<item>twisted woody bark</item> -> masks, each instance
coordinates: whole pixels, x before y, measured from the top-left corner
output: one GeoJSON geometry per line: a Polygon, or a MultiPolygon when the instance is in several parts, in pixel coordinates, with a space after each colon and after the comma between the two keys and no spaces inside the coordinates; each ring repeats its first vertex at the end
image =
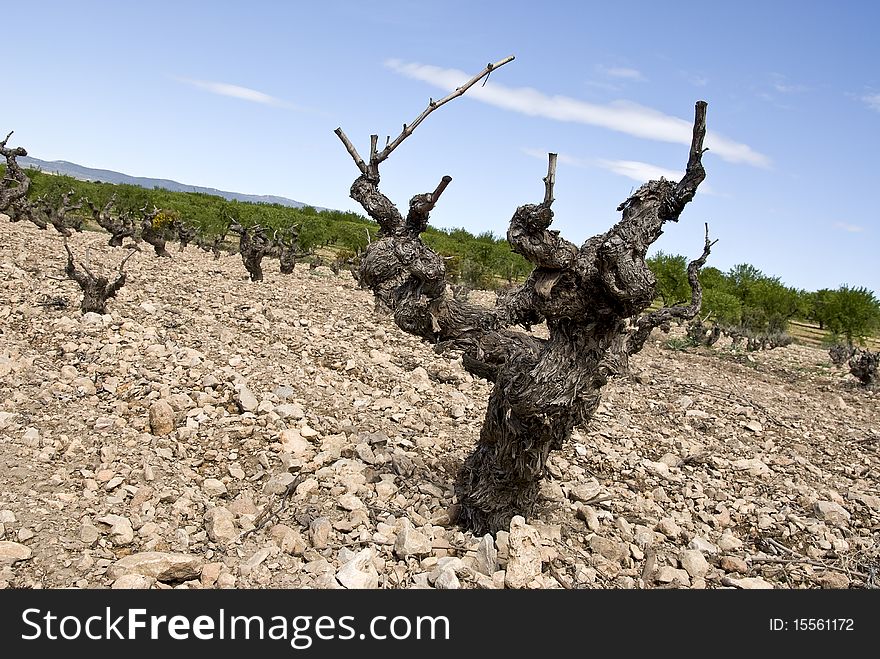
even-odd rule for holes
{"type": "Polygon", "coordinates": [[[187,223],[182,220],[178,220],[175,224],[175,228],[179,242],[179,251],[183,252],[188,244],[196,238],[198,231],[196,227],[187,223]]]}
{"type": "Polygon", "coordinates": [[[220,258],[222,251],[222,246],[226,239],[229,229],[229,225],[231,221],[231,217],[225,214],[226,224],[221,232],[214,235],[213,239],[209,242],[206,236],[199,234],[196,238],[197,243],[202,250],[212,252],[215,260],[220,258]]]}
{"type": "Polygon", "coordinates": [[[11,211],[10,217],[16,220],[16,210],[20,212],[19,205],[23,203],[29,190],[31,181],[17,163],[17,156],[27,156],[27,151],[21,147],[9,148],[6,144],[14,132],[10,132],[0,143],[0,155],[6,159],[6,171],[0,185],[0,212],[7,213],[11,211]]]}
{"type": "Polygon", "coordinates": [[[253,225],[245,228],[236,220],[230,217],[229,231],[239,235],[239,250],[244,265],[249,274],[251,281],[263,281],[263,276],[261,262],[270,245],[264,228],[259,225],[253,225]]]}
{"type": "Polygon", "coordinates": [[[10,132],[0,144],[0,153],[6,160],[6,172],[0,186],[0,212],[6,213],[12,222],[28,220],[42,230],[46,230],[48,225],[27,198],[31,184],[31,180],[20,167],[17,161],[17,156],[26,156],[27,152],[23,147],[10,148],[6,145],[13,132],[10,132]]]}
{"type": "Polygon", "coordinates": [[[147,211],[147,205],[139,209],[142,216],[141,225],[141,239],[153,246],[156,255],[160,257],[171,257],[166,248],[166,237],[164,227],[157,227],[154,221],[158,218],[162,211],[154,205],[152,211],[147,211]]]}
{"type": "Polygon", "coordinates": [[[31,183],[30,179],[17,163],[17,157],[27,155],[27,151],[22,147],[8,148],[6,143],[13,133],[11,132],[0,143],[0,153],[6,160],[6,173],[0,185],[0,212],[8,213],[12,222],[27,219],[44,231],[50,224],[65,237],[72,235],[71,230],[82,231],[82,218],[70,213],[82,209],[83,199],[71,204],[72,190],[63,195],[60,202],[54,204],[45,196],[38,198],[35,203],[29,202],[27,198],[31,183]]]}
{"type": "Polygon", "coordinates": [[[222,246],[225,240],[227,235],[227,230],[222,233],[215,236],[213,241],[211,244],[211,250],[213,254],[214,260],[219,260],[222,252],[222,246]]]}
{"type": "Polygon", "coordinates": [[[273,248],[277,253],[279,260],[281,274],[290,274],[294,271],[297,258],[305,255],[298,251],[298,247],[299,231],[297,225],[292,225],[285,230],[274,230],[272,244],[273,248]]]}
{"type": "Polygon", "coordinates": [[[119,275],[112,281],[104,275],[95,275],[84,263],[77,266],[65,236],[64,245],[68,258],[65,269],[65,274],[79,285],[84,294],[80,305],[82,313],[93,312],[101,314],[106,313],[106,305],[108,300],[113,297],[124,284],[126,280],[124,268],[126,262],[135,253],[132,249],[124,258],[119,267],[119,275]]]}
{"type": "Polygon", "coordinates": [[[75,193],[74,189],[63,194],[60,201],[54,203],[45,195],[38,198],[37,202],[48,223],[52,225],[63,237],[70,237],[72,233],[71,229],[78,232],[82,231],[82,218],[71,213],[81,209],[85,200],[81,197],[75,204],[70,200],[75,193]]]}
{"type": "Polygon", "coordinates": [[[101,208],[96,207],[90,200],[86,200],[95,222],[111,234],[111,236],[108,241],[108,245],[114,247],[121,247],[125,238],[134,238],[135,234],[135,227],[130,215],[126,212],[117,215],[114,211],[116,200],[116,194],[114,193],[105,205],[101,208]]]}
{"type": "MultiPolygon", "coordinates": [[[[397,326],[436,344],[438,349],[461,349],[463,364],[470,372],[495,382],[478,444],[457,475],[455,490],[459,503],[458,524],[479,534],[507,529],[512,516],[533,513],[550,451],[561,447],[576,425],[583,425],[593,416],[608,376],[621,371],[622,362],[642,347],[651,329],[668,317],[686,317],[699,307],[701,292],[695,276],[690,281],[695,290],[689,307],[662,310],[626,324],[653,302],[656,282],[644,259],[648,248],[661,234],[666,221],[676,221],[706,175],[702,165],[706,102],[696,103],[693,139],[686,173],[679,183],[663,180],[646,183],[619,207],[624,217],[607,232],[589,239],[580,248],[550,230],[556,157],[551,154],[543,202],[517,208],[506,236],[513,249],[536,266],[523,285],[492,309],[459,301],[446,294],[444,261],[419,239],[437,200],[452,179],[445,177],[433,192],[412,197],[406,218],[379,190],[378,164],[388,155],[388,148],[377,154],[373,135],[370,162],[366,164],[339,128],[336,132],[362,172],[351,187],[351,195],[380,225],[380,239],[367,247],[359,273],[381,302],[391,308],[397,326]],[[507,328],[517,325],[527,328],[545,320],[550,334],[546,340],[507,328]]],[[[432,101],[414,125],[439,106],[460,94],[510,58],[487,68],[438,104],[432,101]]],[[[703,255],[690,266],[694,276],[709,254],[708,240],[703,255]]],[[[394,147],[412,132],[412,124],[392,143],[394,147]]]]}
{"type": "Polygon", "coordinates": [[[880,384],[880,352],[872,352],[867,349],[856,349],[847,362],[850,369],[851,374],[857,378],[865,387],[875,387],[880,384]]]}

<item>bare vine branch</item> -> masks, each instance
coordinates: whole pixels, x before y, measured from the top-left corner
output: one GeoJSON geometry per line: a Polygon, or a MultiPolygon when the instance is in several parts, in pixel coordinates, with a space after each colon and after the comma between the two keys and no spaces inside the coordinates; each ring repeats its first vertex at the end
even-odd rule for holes
{"type": "Polygon", "coordinates": [[[495,63],[489,63],[483,70],[457,89],[439,101],[430,101],[426,109],[414,120],[408,125],[404,124],[402,132],[389,144],[371,160],[371,166],[375,166],[387,159],[390,155],[406,138],[410,136],[422,121],[432,112],[452,100],[462,95],[475,84],[488,75],[494,70],[514,60],[514,56],[509,56],[495,63]]]}
{"type": "Polygon", "coordinates": [[[544,205],[549,206],[554,202],[553,191],[555,183],[555,178],[557,162],[557,153],[548,153],[548,175],[543,179],[545,184],[545,190],[544,205]]]}
{"type": "Polygon", "coordinates": [[[387,159],[390,155],[406,138],[410,136],[425,118],[435,110],[452,100],[462,95],[475,84],[488,75],[494,70],[514,60],[514,56],[509,56],[497,62],[488,64],[482,71],[451,93],[439,101],[430,100],[428,106],[410,124],[404,124],[402,131],[393,141],[389,141],[381,151],[377,151],[378,135],[371,135],[370,160],[366,164],[340,126],[334,131],[343,143],[346,149],[363,175],[368,178],[378,180],[378,167],[380,163],[387,159]]]}
{"type": "Polygon", "coordinates": [[[631,355],[641,350],[652,330],[660,325],[676,320],[690,320],[698,314],[702,303],[702,287],[699,281],[699,272],[706,261],[711,251],[711,247],[718,241],[709,241],[708,223],[705,223],[704,249],[700,257],[690,262],[687,268],[687,276],[691,291],[691,299],[690,304],[686,306],[682,305],[662,308],[644,315],[636,321],[636,328],[627,341],[627,353],[631,355]]]}

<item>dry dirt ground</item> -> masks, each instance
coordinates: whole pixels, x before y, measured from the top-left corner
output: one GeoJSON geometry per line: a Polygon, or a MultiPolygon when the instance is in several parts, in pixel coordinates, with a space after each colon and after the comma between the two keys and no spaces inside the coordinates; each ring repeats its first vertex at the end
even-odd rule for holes
{"type": "MultiPolygon", "coordinates": [[[[475,537],[448,524],[454,474],[477,438],[490,387],[375,312],[371,293],[358,289],[349,274],[300,265],[287,277],[267,258],[265,282],[249,282],[238,255],[217,259],[192,247],[165,260],[141,251],[127,262],[128,280],[104,316],[79,313],[79,288],[63,277],[64,254],[59,234],[1,220],[0,242],[0,586],[18,588],[188,587],[193,588],[868,588],[880,581],[880,396],[861,389],[818,348],[794,346],[748,355],[723,348],[671,350],[658,332],[634,360],[638,377],[614,380],[606,387],[599,412],[552,460],[539,511],[493,538],[475,537]]],[[[81,233],[71,238],[71,247],[95,269],[116,267],[125,252],[106,247],[106,233],[81,233]]]]}

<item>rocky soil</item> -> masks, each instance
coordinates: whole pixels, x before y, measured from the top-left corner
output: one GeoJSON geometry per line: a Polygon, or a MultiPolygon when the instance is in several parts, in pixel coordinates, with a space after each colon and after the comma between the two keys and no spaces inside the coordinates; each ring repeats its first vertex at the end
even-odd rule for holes
{"type": "MultiPolygon", "coordinates": [[[[103,315],[79,313],[79,288],[63,277],[64,254],[58,234],[0,219],[0,587],[13,588],[762,588],[868,588],[880,580],[880,396],[862,389],[820,349],[794,346],[748,355],[725,348],[673,350],[660,332],[632,362],[638,375],[608,383],[598,415],[552,458],[540,510],[530,519],[514,518],[509,531],[478,538],[449,524],[453,476],[478,434],[491,386],[469,376],[454,359],[435,354],[430,346],[398,330],[348,274],[300,265],[291,276],[279,274],[277,262],[264,261],[265,282],[250,283],[238,255],[217,259],[192,247],[163,260],[145,250],[128,260],[128,281],[103,315]]],[[[106,247],[106,234],[84,233],[73,236],[71,246],[94,270],[116,268],[125,252],[106,247]]],[[[491,304],[492,294],[473,294],[491,304]]]]}

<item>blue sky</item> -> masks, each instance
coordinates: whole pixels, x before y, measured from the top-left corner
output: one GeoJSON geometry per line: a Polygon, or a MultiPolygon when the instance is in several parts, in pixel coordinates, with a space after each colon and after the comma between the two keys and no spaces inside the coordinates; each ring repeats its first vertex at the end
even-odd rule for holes
{"type": "Polygon", "coordinates": [[[431,218],[433,225],[504,234],[515,207],[542,199],[547,151],[559,152],[554,227],[576,243],[607,229],[619,216],[616,207],[645,179],[683,171],[694,102],[708,101],[707,178],[699,195],[654,246],[667,252],[699,255],[705,221],[717,243],[709,263],[724,270],[745,261],[793,286],[809,289],[860,284],[880,293],[880,218],[872,196],[880,187],[880,41],[876,37],[880,5],[866,2],[625,2],[333,2],[86,2],[15,3],[2,9],[6,47],[0,129],[36,157],[247,193],[282,195],[319,206],[360,211],[347,192],[358,171],[332,130],[340,126],[364,155],[371,133],[394,137],[433,99],[442,98],[456,82],[507,56],[517,58],[467,94],[433,113],[381,168],[383,190],[403,208],[412,195],[433,189],[445,173],[454,179],[431,218]]]}

